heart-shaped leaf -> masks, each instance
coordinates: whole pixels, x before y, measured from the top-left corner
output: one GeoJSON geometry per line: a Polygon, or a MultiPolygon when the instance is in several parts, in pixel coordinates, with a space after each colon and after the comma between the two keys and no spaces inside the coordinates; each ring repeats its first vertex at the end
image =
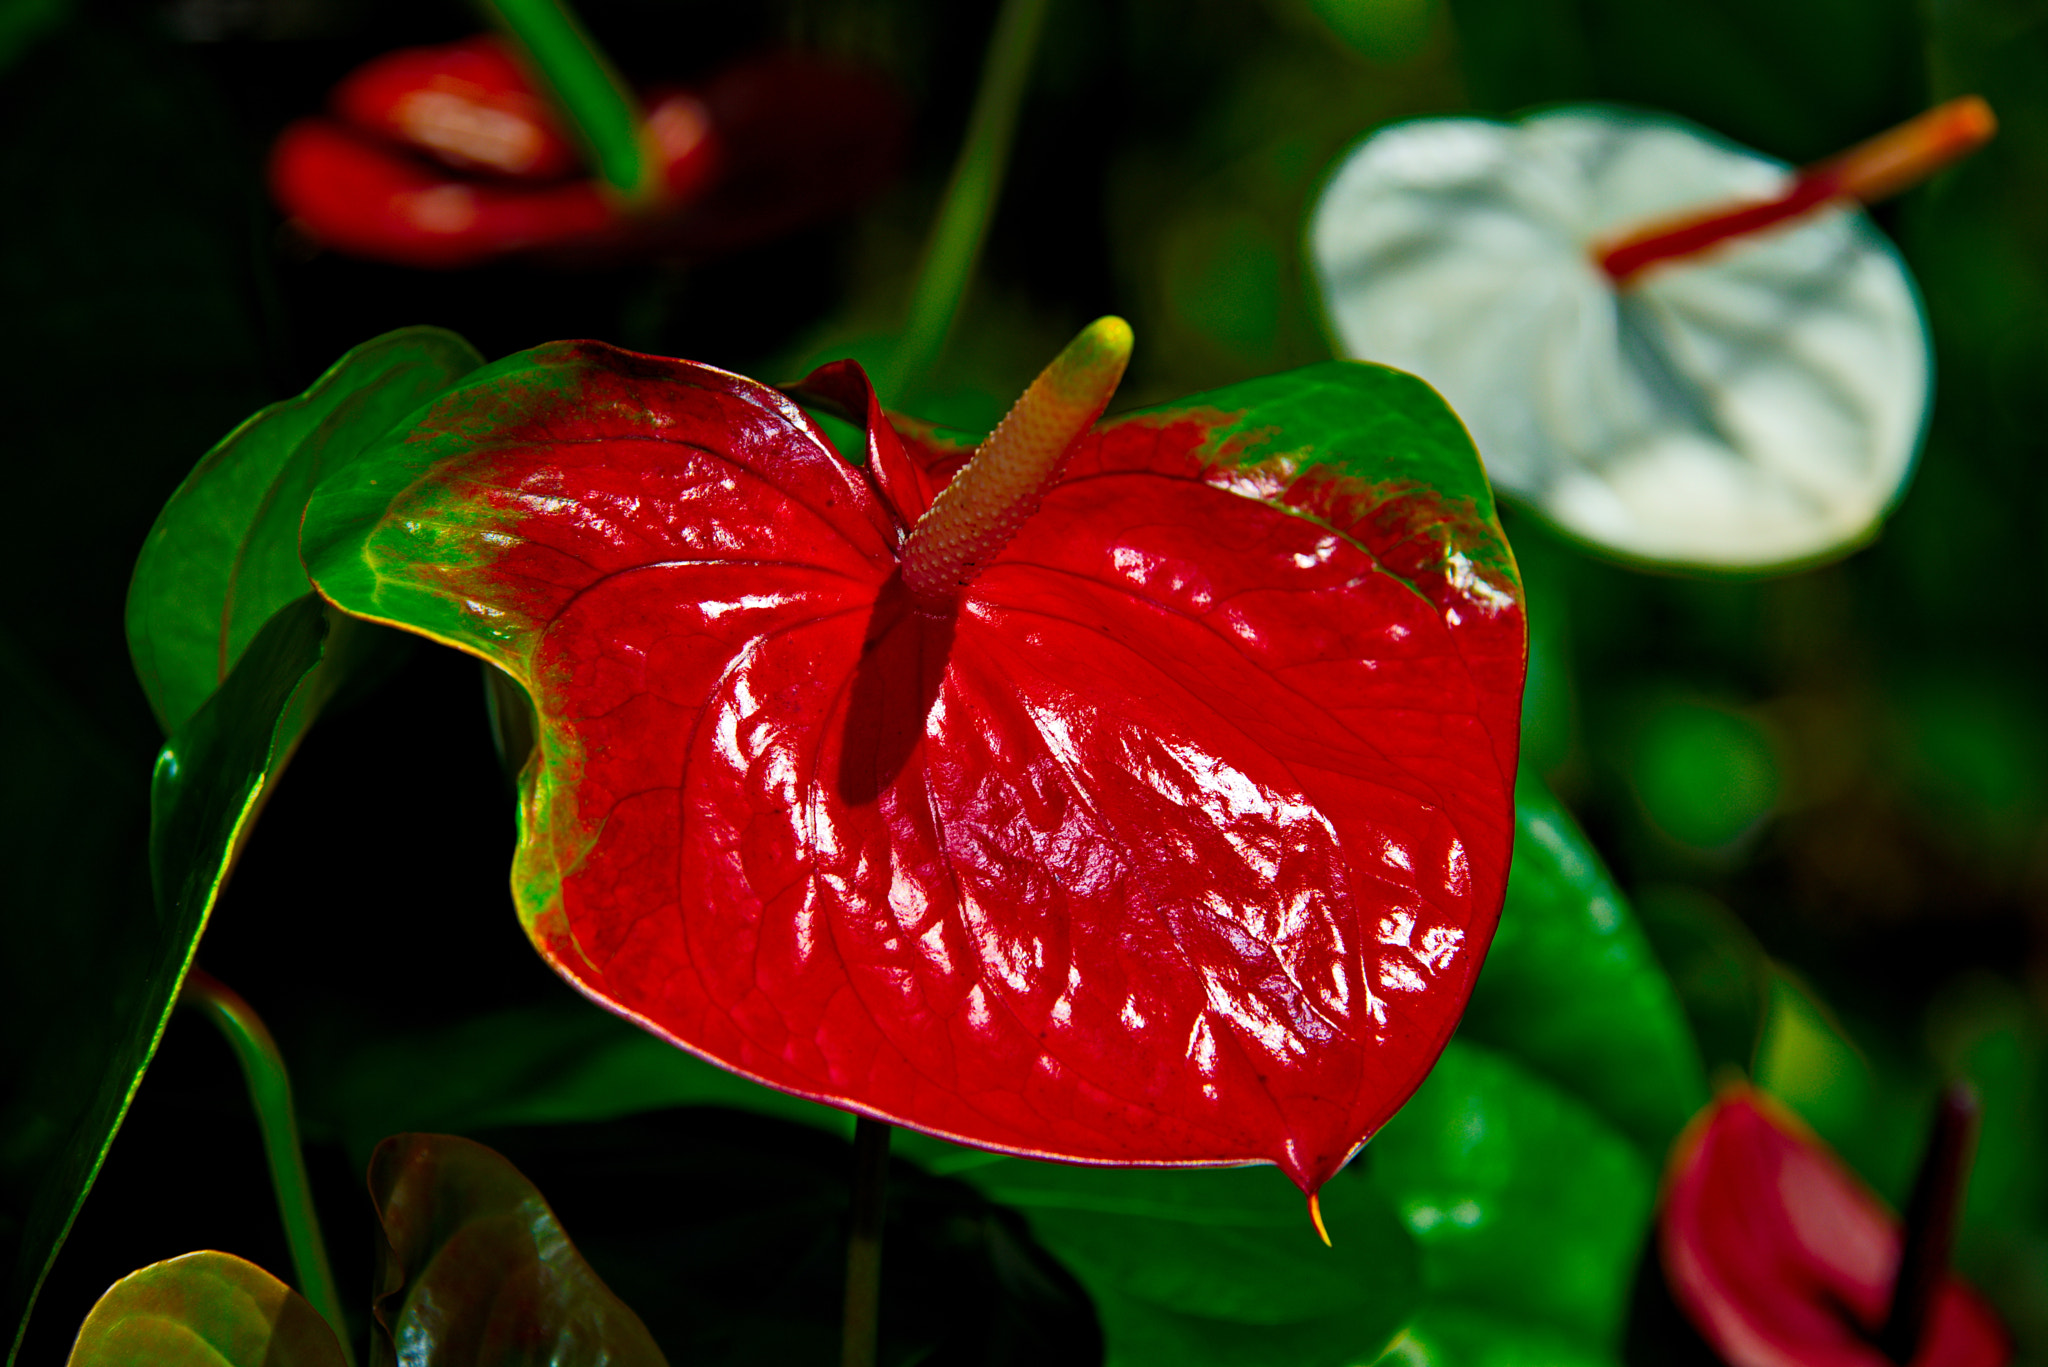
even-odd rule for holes
{"type": "Polygon", "coordinates": [[[34,1143],[41,1153],[35,1199],[22,1223],[16,1280],[23,1283],[23,1316],[96,1176],[156,1047],[210,912],[248,825],[306,723],[338,680],[318,674],[327,633],[328,609],[309,594],[277,615],[252,641],[226,682],[169,740],[159,755],[151,789],[149,865],[155,900],[154,914],[136,916],[113,942],[94,946],[101,970],[91,994],[66,1003],[65,1015],[49,1027],[62,1036],[46,1051],[49,1064],[88,1068],[99,1083],[88,1095],[56,1088],[40,1077],[29,1088],[34,1097],[64,1096],[66,1104],[34,1112],[34,1125],[23,1131],[24,1148],[34,1143]]]}
{"type": "Polygon", "coordinates": [[[273,404],[246,420],[203,457],[163,507],[138,558],[127,604],[127,632],[137,674],[166,733],[175,732],[221,685],[257,633],[277,611],[309,591],[298,553],[298,531],[307,498],[321,477],[348,462],[393,425],[483,360],[463,339],[437,328],[413,327],[386,334],[349,351],[301,395],[273,404]]]}
{"type": "Polygon", "coordinates": [[[1592,257],[1596,240],[1632,225],[1736,198],[1770,199],[1789,179],[1785,166],[1669,116],[1575,105],[1543,111],[1511,124],[1468,118],[1415,120],[1375,132],[1341,161],[1314,212],[1310,241],[1331,323],[1346,353],[1408,368],[1439,386],[1470,425],[1493,478],[1578,537],[1628,556],[1721,569],[1766,567],[1833,554],[1867,539],[1908,478],[1924,426],[1930,390],[1930,344],[1915,287],[1896,251],[1860,211],[1833,208],[1712,257],[1683,261],[1618,290],[1592,257]]]}
{"type": "Polygon", "coordinates": [[[1571,816],[1538,781],[1525,776],[1517,791],[1517,840],[1501,925],[1458,1036],[1505,1052],[1585,1100],[1656,1159],[1708,1097],[1704,1069],[1680,999],[1628,904],[1571,816]]]}
{"type": "Polygon", "coordinates": [[[69,1367],[129,1367],[146,1362],[151,1367],[344,1367],[345,1358],[331,1328],[303,1297],[259,1267],[231,1254],[202,1250],[145,1267],[117,1281],[94,1306],[82,1326],[68,1362],[69,1367]]]}
{"type": "Polygon", "coordinates": [[[1115,419],[1080,438],[1038,510],[945,615],[913,608],[898,568],[899,545],[958,454],[871,419],[868,469],[850,467],[787,398],[735,375],[588,343],[558,343],[485,367],[315,493],[302,546],[320,590],[345,610],[456,644],[505,670],[534,696],[542,737],[525,773],[514,894],[533,941],[581,989],[689,1049],[771,1085],[992,1148],[1107,1163],[1273,1162],[1311,1192],[1401,1104],[1448,1037],[1485,951],[1504,886],[1524,635],[1515,573],[1469,440],[1433,392],[1398,371],[1336,362],[1115,419]]]}
{"type": "Polygon", "coordinates": [[[387,1139],[372,1158],[369,1184],[382,1229],[372,1363],[427,1367],[514,1367],[529,1363],[605,1363],[623,1367],[666,1367],[666,1361],[637,1315],[610,1292],[578,1253],[540,1193],[503,1157],[480,1144],[453,1136],[408,1134],[387,1139]]]}

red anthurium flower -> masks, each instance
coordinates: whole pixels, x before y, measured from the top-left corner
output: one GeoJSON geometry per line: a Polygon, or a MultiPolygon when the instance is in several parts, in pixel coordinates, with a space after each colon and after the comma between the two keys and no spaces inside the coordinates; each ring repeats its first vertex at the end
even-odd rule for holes
{"type": "MultiPolygon", "coordinates": [[[[1901,1224],[1803,1123],[1761,1092],[1744,1086],[1727,1089],[1695,1120],[1673,1149],[1658,1227],[1662,1264],[1675,1298],[1712,1347],[1733,1367],[1999,1367],[2010,1359],[2010,1344],[1994,1312],[1960,1281],[1933,1266],[1920,1291],[1907,1347],[1886,1352],[1896,1282],[1901,1296],[1917,1294],[1906,1288],[1901,1224]]],[[[1957,1158],[1950,1147],[1948,1209],[1952,1215],[1957,1158]]]]}
{"type": "Polygon", "coordinates": [[[782,231],[853,202],[888,175],[900,143],[903,119],[892,95],[867,77],[815,59],[784,55],[739,64],[698,91],[655,92],[647,102],[644,136],[657,176],[645,203],[632,203],[583,171],[578,153],[547,104],[500,39],[486,35],[441,47],[410,49],[384,55],[353,72],[332,92],[332,117],[301,120],[285,128],[272,152],[269,180],[277,202],[311,238],[340,251],[417,267],[462,267],[514,253],[546,249],[591,253],[729,245],[782,231]],[[764,180],[776,186],[766,215],[759,204],[764,180]]]}
{"type": "Polygon", "coordinates": [[[1275,1163],[1311,1194],[1414,1090],[1455,1025],[1493,931],[1505,885],[1525,640],[1518,582],[1468,439],[1434,393],[1402,373],[1343,361],[1096,424],[1129,350],[1129,330],[1112,318],[1085,331],[977,452],[882,411],[857,366],[827,366],[798,391],[866,421],[865,466],[851,465],[784,394],[725,372],[584,342],[551,344],[478,371],[316,495],[301,546],[320,591],[348,611],[440,638],[511,672],[535,699],[542,738],[527,767],[514,893],[534,942],[583,991],[687,1049],[770,1085],[981,1146],[1088,1163],[1275,1163]]]}

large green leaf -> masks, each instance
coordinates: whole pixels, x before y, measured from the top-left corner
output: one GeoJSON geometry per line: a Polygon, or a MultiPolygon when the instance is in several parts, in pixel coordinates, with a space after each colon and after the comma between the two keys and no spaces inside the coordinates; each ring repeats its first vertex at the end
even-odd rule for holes
{"type": "Polygon", "coordinates": [[[1343,1171],[1319,1192],[1334,1244],[1326,1248],[1313,1236],[1298,1192],[1277,1172],[1265,1168],[1146,1170],[1073,1167],[1006,1158],[964,1169],[959,1175],[997,1201],[1024,1213],[1036,1238],[1074,1272],[1093,1295],[1103,1326],[1109,1367],[1164,1363],[1204,1367],[1339,1367],[1373,1360],[1413,1312],[1419,1293],[1415,1249],[1383,1195],[1357,1171],[1343,1171]]]}
{"type": "Polygon", "coordinates": [[[1628,904],[1571,816],[1541,784],[1526,776],[1518,787],[1516,846],[1501,924],[1462,1024],[1460,1037],[1504,1051],[1580,1098],[1633,1139],[1654,1162],[1707,1096],[1703,1066],[1680,999],[1628,904]]]}
{"type": "Polygon", "coordinates": [[[1422,1271],[1429,1302],[1442,1315],[1465,1307],[1546,1325],[1605,1349],[1619,1343],[1636,1260],[1649,1229],[1657,1168],[1621,1132],[1579,1101],[1505,1055],[1455,1039],[1422,1089],[1370,1145],[1370,1179],[1390,1198],[1422,1250],[1422,1271]]]}
{"type": "Polygon", "coordinates": [[[138,676],[166,733],[174,731],[211,696],[273,613],[308,592],[309,583],[298,554],[299,523],[314,487],[448,385],[484,362],[466,341],[439,328],[412,327],[385,334],[349,351],[301,395],[271,405],[246,420],[203,457],[163,507],[138,558],[127,606],[127,632],[138,676]]]}
{"type": "Polygon", "coordinates": [[[383,1229],[374,1312],[372,1363],[430,1367],[521,1367],[525,1364],[602,1363],[617,1367],[666,1367],[666,1360],[637,1315],[608,1289],[579,1254],[539,1191],[505,1158],[483,1145],[452,1136],[408,1134],[387,1139],[370,1163],[370,1189],[383,1229]]]}
{"type": "Polygon", "coordinates": [[[90,983],[56,1002],[39,1025],[42,1057],[8,1110],[9,1173],[28,1191],[6,1303],[19,1320],[10,1354],[18,1348],[30,1304],[104,1159],[152,1056],[236,849],[304,723],[324,699],[327,683],[314,677],[327,637],[327,612],[309,595],[281,613],[257,637],[222,688],[181,727],[159,754],[151,790],[150,871],[155,893],[153,914],[139,896],[118,928],[103,929],[88,953],[97,970],[90,983]]]}
{"type": "Polygon", "coordinates": [[[115,1283],[88,1314],[67,1364],[73,1367],[263,1367],[344,1367],[344,1357],[331,1328],[303,1297],[254,1264],[226,1253],[202,1250],[142,1268],[115,1283]]]}

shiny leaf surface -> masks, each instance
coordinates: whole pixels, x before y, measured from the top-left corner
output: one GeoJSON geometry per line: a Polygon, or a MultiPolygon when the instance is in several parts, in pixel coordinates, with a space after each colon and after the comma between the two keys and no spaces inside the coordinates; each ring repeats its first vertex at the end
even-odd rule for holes
{"type": "Polygon", "coordinates": [[[611,1294],[576,1250],[540,1193],[505,1158],[477,1143],[452,1136],[409,1134],[389,1138],[372,1157],[370,1190],[383,1230],[374,1312],[373,1363],[421,1367],[505,1367],[562,1362],[601,1362],[623,1367],[666,1367],[666,1361],[637,1315],[611,1294]]]}
{"type": "Polygon", "coordinates": [[[1080,440],[1042,506],[944,618],[910,610],[896,552],[950,454],[871,422],[868,470],[847,465],[787,398],[733,375],[585,343],[557,343],[485,368],[315,495],[303,547],[320,591],[347,609],[478,653],[536,698],[542,741],[525,774],[514,893],[533,941],[582,990],[704,1056],[778,1087],[996,1149],[1117,1163],[1273,1161],[1312,1191],[1400,1104],[1450,1033],[1492,931],[1504,882],[1524,633],[1513,568],[1468,440],[1436,396],[1404,374],[1337,362],[1112,420],[1080,440]]]}
{"type": "Polygon", "coordinates": [[[122,1278],[101,1298],[85,1320],[68,1361],[70,1367],[126,1367],[147,1362],[152,1367],[344,1367],[344,1357],[331,1329],[304,1298],[256,1265],[224,1252],[202,1251],[157,1263],[122,1278]]]}
{"type": "Polygon", "coordinates": [[[1636,1260],[1647,1230],[1654,1194],[1653,1167],[1623,1135],[1579,1102],[1505,1055],[1457,1040],[1411,1101],[1369,1148],[1371,1180],[1390,1198],[1422,1250],[1422,1272],[1429,1303],[1448,1315],[1470,1307],[1508,1320],[1527,1319],[1606,1350],[1618,1345],[1636,1260]]]}
{"type": "Polygon", "coordinates": [[[483,361],[467,342],[441,329],[414,327],[386,334],[348,352],[302,394],[269,406],[242,423],[201,459],[160,512],[137,561],[127,605],[127,633],[138,676],[165,732],[174,732],[215,692],[271,615],[309,591],[298,553],[298,531],[306,500],[321,477],[347,463],[403,417],[483,361]]]}
{"type": "MultiPolygon", "coordinates": [[[[1795,1117],[1752,1088],[1735,1087],[1718,1097],[1674,1148],[1659,1222],[1659,1251],[1674,1296],[1709,1342],[1734,1367],[1885,1367],[1889,1360],[1871,1340],[1884,1322],[1899,1259],[1900,1227],[1881,1202],[1795,1117]]],[[[1972,1291],[1951,1275],[1936,1290],[1915,1362],[1922,1367],[1998,1367],[2011,1357],[2011,1345],[1994,1312],[1972,1291]]]]}
{"type": "MultiPolygon", "coordinates": [[[[149,864],[157,914],[130,926],[118,947],[97,949],[104,968],[89,999],[73,1002],[66,1035],[89,1049],[97,1085],[79,1110],[32,1110],[19,1133],[24,1148],[36,1143],[41,1159],[36,1195],[23,1223],[17,1279],[27,1279],[26,1307],[90,1188],[152,1055],[239,842],[305,721],[323,700],[325,682],[316,676],[326,638],[327,612],[310,594],[278,615],[258,634],[229,678],[166,744],[158,758],[151,790],[149,864]]],[[[48,1052],[48,1066],[79,1065],[68,1047],[48,1052]]],[[[50,1095],[48,1089],[30,1089],[31,1098],[50,1095]]]]}
{"type": "Polygon", "coordinates": [[[1525,777],[1517,790],[1517,838],[1501,925],[1461,1027],[1461,1038],[1506,1052],[1591,1105],[1656,1160],[1707,1096],[1704,1070],[1682,1004],[1634,914],[1572,817],[1537,780],[1525,777]]]}

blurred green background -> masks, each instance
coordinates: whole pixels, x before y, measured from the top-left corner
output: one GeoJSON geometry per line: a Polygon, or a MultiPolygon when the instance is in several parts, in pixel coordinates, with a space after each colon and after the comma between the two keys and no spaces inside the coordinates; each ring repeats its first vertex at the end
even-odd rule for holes
{"type": "MultiPolygon", "coordinates": [[[[1714,1064],[1755,1068],[1896,1199],[1912,1166],[1923,1102],[1945,1069],[1976,1074],[1990,1098],[1983,1164],[2015,1198],[1975,1210],[1962,1262],[1994,1291],[2035,1361],[2048,1360],[2048,1243],[2042,1239],[2043,1011],[2048,992],[2048,425],[2048,4],[1992,0],[1055,0],[982,267],[943,361],[903,406],[956,427],[986,427],[1075,328],[1103,311],[1130,318],[1139,348],[1119,405],[1152,402],[1330,355],[1303,263],[1303,215],[1331,158],[1389,118],[1596,98],[1671,110],[1795,163],[1828,154],[1952,94],[1984,94],[2003,125],[1987,151],[1878,212],[1917,275],[1935,332],[1937,407],[1916,479],[1877,542],[1837,564],[1774,580],[1663,577],[1599,562],[1512,509],[1506,521],[1527,578],[1533,641],[1525,755],[1574,810],[1641,909],[1714,1064]]],[[[133,556],[157,508],[200,453],[254,407],[300,389],[351,344],[416,321],[459,330],[490,357],[556,337],[591,336],[784,381],[829,356],[886,354],[970,103],[994,7],[923,0],[587,0],[587,22],[636,81],[690,80],[757,49],[788,42],[861,60],[900,84],[916,117],[906,173],[857,214],[722,258],[564,271],[526,265],[426,274],[315,252],[282,227],[261,185],[267,143],[353,65],[391,47],[456,38],[477,26],[459,4],[388,0],[0,0],[0,399],[9,474],[0,652],[5,902],[53,922],[144,893],[140,833],[157,733],[127,663],[120,608],[133,556]]],[[[423,651],[385,694],[315,734],[217,915],[201,960],[269,1013],[286,1050],[315,1055],[352,1021],[423,1030],[563,992],[522,943],[502,888],[512,829],[472,669],[423,651]]],[[[49,1360],[106,1281],[145,1260],[213,1242],[283,1266],[260,1194],[242,1210],[204,1194],[253,1170],[255,1143],[225,1050],[188,1021],[174,1027],[47,1297],[25,1362],[49,1360]]],[[[27,1001],[49,986],[36,963],[0,955],[0,990],[27,1001]]],[[[23,1076],[46,1042],[20,1032],[0,1042],[5,1077],[23,1076]]],[[[336,1141],[313,1156],[337,1203],[355,1181],[336,1141]]]]}

